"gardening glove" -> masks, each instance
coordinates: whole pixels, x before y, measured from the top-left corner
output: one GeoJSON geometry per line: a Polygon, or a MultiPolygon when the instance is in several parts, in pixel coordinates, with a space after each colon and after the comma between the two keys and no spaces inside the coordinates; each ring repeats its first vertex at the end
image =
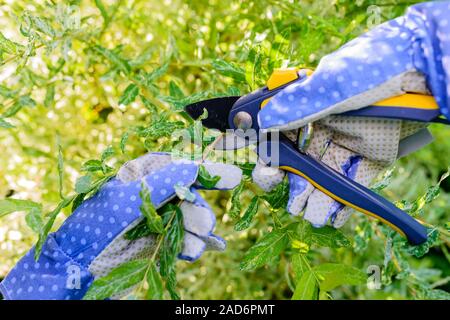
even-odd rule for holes
{"type": "MultiPolygon", "coordinates": [[[[414,122],[375,118],[334,116],[329,116],[313,123],[313,137],[309,146],[306,151],[309,155],[323,162],[343,175],[367,187],[375,177],[393,163],[398,157],[403,156],[430,142],[432,138],[425,128],[426,124],[414,122]]],[[[351,207],[346,207],[320,191],[304,178],[292,173],[287,173],[290,187],[287,211],[293,215],[298,215],[304,210],[303,218],[309,221],[316,227],[321,227],[329,223],[336,228],[341,227],[348,219],[352,211],[351,207]]],[[[252,173],[253,181],[266,191],[270,191],[284,179],[285,172],[277,168],[267,166],[259,159],[252,173]]],[[[297,137],[297,130],[292,130],[282,132],[294,142],[297,137]]]]}
{"type": "MultiPolygon", "coordinates": [[[[448,117],[450,86],[448,80],[450,76],[450,26],[447,18],[450,7],[450,2],[443,2],[419,4],[410,8],[405,16],[383,24],[362,36],[350,42],[337,51],[323,58],[315,72],[303,82],[290,85],[274,96],[260,112],[258,116],[259,125],[263,129],[280,129],[293,139],[296,133],[295,129],[314,121],[314,136],[307,152],[353,180],[367,186],[374,177],[398,158],[430,142],[430,135],[423,128],[423,124],[396,120],[335,116],[331,115],[361,108],[390,97],[410,92],[434,95],[442,114],[448,117]]],[[[314,188],[308,181],[289,172],[290,192],[288,211],[293,214],[299,214],[306,206],[304,217],[316,226],[322,226],[329,221],[335,227],[343,226],[351,211],[314,188]]],[[[284,173],[278,169],[265,167],[263,163],[258,163],[253,174],[254,180],[268,191],[283,179],[284,173]]]]}
{"type": "MultiPolygon", "coordinates": [[[[34,248],[23,257],[0,284],[0,289],[6,299],[81,299],[95,279],[106,275],[113,269],[123,263],[150,255],[154,250],[156,237],[152,235],[134,240],[127,240],[124,235],[143,220],[140,210],[141,203],[140,192],[143,183],[151,194],[151,201],[155,208],[159,208],[177,196],[176,190],[189,188],[196,198],[182,201],[180,207],[182,212],[185,232],[183,248],[179,258],[191,261],[198,259],[205,250],[225,250],[225,240],[213,234],[215,223],[215,217],[211,208],[201,197],[197,191],[201,186],[197,181],[199,163],[183,160],[173,160],[169,154],[157,153],[150,153],[123,165],[116,177],[107,182],[96,194],[80,205],[55,233],[51,233],[43,246],[41,255],[38,261],[34,260],[34,248]]],[[[236,166],[214,163],[202,163],[206,170],[212,175],[221,177],[214,189],[231,189],[240,183],[242,172],[236,166]]],[[[130,291],[128,290],[111,297],[117,299],[130,291]]]]}
{"type": "Polygon", "coordinates": [[[403,94],[408,91],[421,92],[425,84],[434,96],[442,114],[450,119],[450,112],[450,1],[420,3],[409,8],[406,15],[387,22],[348,43],[335,52],[323,58],[312,76],[302,82],[297,82],[286,87],[273,97],[261,111],[258,116],[260,128],[285,130],[298,128],[327,116],[361,108],[391,97],[403,94]],[[417,90],[414,85],[409,84],[410,78],[418,74],[424,79],[416,82],[420,86],[417,90]]]}

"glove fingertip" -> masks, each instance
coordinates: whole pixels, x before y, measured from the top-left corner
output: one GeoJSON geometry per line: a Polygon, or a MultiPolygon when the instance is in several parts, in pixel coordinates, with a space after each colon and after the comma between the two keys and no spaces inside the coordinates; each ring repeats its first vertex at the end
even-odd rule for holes
{"type": "Polygon", "coordinates": [[[212,234],[206,237],[202,237],[203,240],[206,244],[206,250],[220,251],[224,251],[226,248],[227,243],[226,242],[223,238],[214,234],[212,234]]]}
{"type": "Polygon", "coordinates": [[[321,228],[325,226],[327,224],[325,220],[325,222],[320,222],[313,218],[313,217],[304,215],[306,216],[302,217],[309,222],[310,222],[313,227],[316,228],[321,228]]]}
{"type": "Polygon", "coordinates": [[[266,192],[270,192],[280,183],[281,183],[285,176],[285,172],[277,168],[267,166],[259,160],[258,161],[252,173],[252,178],[255,183],[262,189],[266,192]]]}
{"type": "Polygon", "coordinates": [[[332,226],[335,228],[341,228],[346,222],[350,217],[353,211],[353,209],[349,207],[346,207],[344,208],[334,216],[332,218],[332,226]]]}
{"type": "Polygon", "coordinates": [[[209,172],[210,175],[215,176],[219,176],[220,179],[215,186],[214,189],[223,190],[229,190],[235,188],[241,182],[242,178],[242,170],[238,167],[234,165],[219,163],[206,162],[204,165],[205,169],[209,172]]]}
{"type": "Polygon", "coordinates": [[[295,216],[299,215],[304,208],[309,195],[315,189],[307,180],[300,176],[292,173],[288,173],[289,187],[289,198],[287,206],[287,210],[291,215],[295,216]]]}
{"type": "Polygon", "coordinates": [[[205,250],[206,249],[206,245],[204,241],[198,237],[188,232],[185,232],[183,244],[183,249],[181,253],[179,253],[178,258],[184,260],[191,262],[193,262],[199,259],[205,250]]]}
{"type": "Polygon", "coordinates": [[[200,204],[197,199],[201,199],[202,203],[204,200],[199,196],[197,196],[194,204],[186,201],[183,201],[180,207],[183,214],[184,224],[184,228],[188,231],[198,236],[206,236],[210,234],[215,227],[216,222],[216,218],[210,207],[205,203],[200,204]]]}
{"type": "Polygon", "coordinates": [[[198,166],[192,163],[188,163],[174,162],[144,177],[143,179],[146,183],[151,195],[152,202],[156,207],[160,207],[172,198],[175,193],[174,185],[189,186],[195,181],[197,173],[198,166]]]}

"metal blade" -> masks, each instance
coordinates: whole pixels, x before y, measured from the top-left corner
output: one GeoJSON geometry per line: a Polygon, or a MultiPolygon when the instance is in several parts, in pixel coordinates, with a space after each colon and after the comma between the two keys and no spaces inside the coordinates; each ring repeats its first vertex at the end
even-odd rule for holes
{"type": "Polygon", "coordinates": [[[198,119],[203,113],[205,108],[208,113],[208,117],[202,120],[203,125],[208,128],[217,129],[223,132],[227,129],[229,129],[228,118],[229,113],[232,108],[234,104],[241,96],[232,96],[228,97],[221,97],[202,101],[191,104],[185,107],[185,111],[194,119],[198,119]]]}

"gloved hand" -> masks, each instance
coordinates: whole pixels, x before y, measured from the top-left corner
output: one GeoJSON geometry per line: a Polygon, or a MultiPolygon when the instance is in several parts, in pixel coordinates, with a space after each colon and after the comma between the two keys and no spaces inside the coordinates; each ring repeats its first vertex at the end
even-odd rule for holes
{"type": "MultiPolygon", "coordinates": [[[[310,155],[351,179],[366,186],[382,171],[393,163],[398,157],[403,156],[430,142],[432,137],[424,127],[424,123],[361,117],[329,116],[321,120],[316,121],[313,125],[313,137],[309,146],[306,151],[310,155]]],[[[311,183],[302,177],[292,173],[288,173],[290,191],[287,211],[293,215],[298,215],[304,210],[303,217],[317,227],[322,227],[328,223],[337,228],[342,227],[349,217],[352,209],[341,204],[314,187],[311,183]]],[[[270,191],[284,179],[285,172],[277,168],[267,166],[259,160],[252,173],[253,181],[266,191],[270,191]]],[[[297,130],[292,130],[282,132],[294,142],[297,136],[297,130]]]]}
{"type": "MultiPolygon", "coordinates": [[[[27,253],[0,284],[0,289],[6,299],[81,299],[95,278],[104,276],[117,266],[128,261],[151,254],[155,244],[155,236],[153,235],[131,241],[124,238],[125,233],[137,225],[143,218],[139,209],[142,202],[139,195],[142,183],[146,184],[151,195],[151,200],[155,208],[159,208],[176,196],[174,185],[188,187],[196,198],[191,202],[184,200],[180,205],[185,229],[184,246],[179,258],[191,261],[198,259],[205,250],[225,250],[225,240],[213,234],[215,223],[215,217],[209,205],[204,201],[196,190],[203,187],[196,181],[200,163],[182,160],[172,160],[169,154],[151,153],[124,164],[115,178],[106,183],[96,194],[79,206],[55,233],[50,234],[42,249],[42,253],[38,261],[34,261],[34,248],[27,253]],[[78,271],[80,278],[79,287],[68,286],[68,280],[75,267],[78,271]]],[[[216,175],[221,177],[214,189],[230,189],[239,184],[242,176],[241,170],[235,166],[215,163],[203,163],[206,170],[212,175],[216,175]]],[[[120,297],[126,292],[117,294],[114,298],[120,297]]]]}
{"type": "Polygon", "coordinates": [[[327,116],[361,108],[391,97],[403,94],[408,91],[422,92],[425,86],[430,90],[445,117],[450,119],[450,19],[448,15],[450,8],[450,1],[421,3],[410,7],[405,16],[386,22],[348,43],[335,52],[322,58],[314,74],[305,81],[288,86],[272,98],[258,116],[260,128],[285,130],[298,128],[327,116]],[[416,80],[419,76],[423,80],[416,80]]]}
{"type": "MultiPolygon", "coordinates": [[[[260,112],[258,118],[260,129],[283,129],[288,136],[294,136],[295,132],[286,132],[313,122],[315,133],[307,152],[349,177],[366,186],[378,173],[395,161],[397,157],[407,154],[430,141],[430,136],[422,130],[423,124],[395,120],[336,116],[331,115],[358,109],[388,98],[408,92],[433,94],[443,115],[449,118],[450,94],[450,24],[448,16],[450,1],[420,4],[410,7],[406,15],[383,24],[345,45],[335,52],[323,58],[315,72],[305,81],[290,85],[274,96],[260,112]]],[[[289,173],[290,193],[288,211],[296,215],[306,206],[304,217],[316,226],[321,226],[331,220],[332,226],[341,227],[348,218],[350,210],[322,193],[301,177],[289,173]]],[[[273,188],[283,177],[284,173],[275,168],[266,168],[259,162],[253,174],[253,179],[266,190],[273,188]]]]}

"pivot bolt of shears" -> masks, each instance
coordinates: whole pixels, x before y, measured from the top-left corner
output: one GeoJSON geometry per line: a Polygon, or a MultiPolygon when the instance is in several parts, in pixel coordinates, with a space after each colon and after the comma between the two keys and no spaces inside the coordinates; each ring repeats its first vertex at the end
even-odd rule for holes
{"type": "Polygon", "coordinates": [[[248,129],[252,128],[252,118],[250,114],[244,111],[239,111],[234,117],[233,122],[236,127],[236,128],[244,130],[244,131],[248,129]]]}

